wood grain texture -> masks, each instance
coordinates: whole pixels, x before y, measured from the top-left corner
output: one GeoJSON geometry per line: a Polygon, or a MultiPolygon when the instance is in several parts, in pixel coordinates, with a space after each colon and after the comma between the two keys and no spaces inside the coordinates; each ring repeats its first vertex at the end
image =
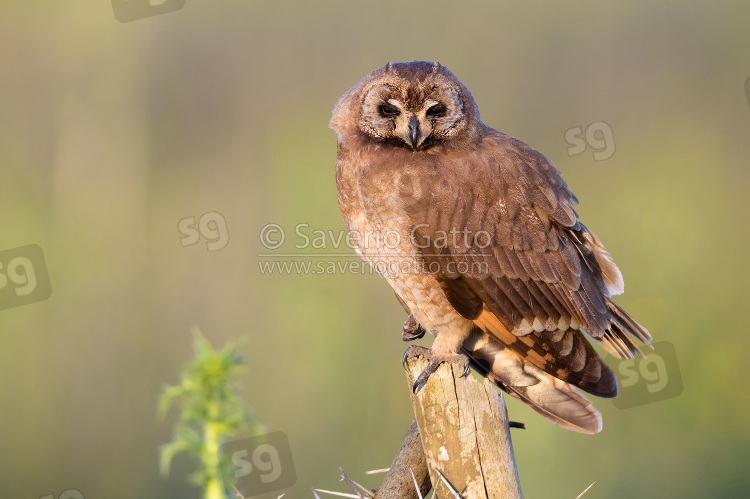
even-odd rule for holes
{"type": "MultiPolygon", "coordinates": [[[[502,397],[487,380],[481,384],[471,376],[462,377],[463,367],[458,364],[444,363],[420,390],[411,396],[413,406],[431,482],[436,486],[436,495],[440,498],[450,498],[454,497],[435,470],[440,471],[461,494],[463,498],[480,499],[521,499],[522,494],[513,452],[506,407],[502,397]]],[[[421,356],[408,360],[407,382],[410,388],[419,374],[428,364],[421,356]]]]}

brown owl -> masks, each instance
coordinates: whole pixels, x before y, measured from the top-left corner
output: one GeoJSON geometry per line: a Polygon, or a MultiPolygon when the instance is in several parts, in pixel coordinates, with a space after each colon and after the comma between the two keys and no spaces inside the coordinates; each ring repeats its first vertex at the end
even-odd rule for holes
{"type": "Polygon", "coordinates": [[[340,207],[358,253],[386,278],[409,315],[401,338],[411,341],[428,331],[436,337],[431,349],[413,346],[406,353],[426,355],[431,361],[415,383],[415,390],[445,361],[462,360],[548,419],[565,428],[585,433],[597,433],[602,429],[601,414],[577,388],[603,398],[617,395],[617,379],[587,339],[591,338],[616,357],[633,358],[639,350],[632,337],[649,344],[650,333],[612,300],[612,295],[623,293],[623,276],[598,238],[580,222],[572,205],[578,201],[547,158],[524,143],[484,125],[470,91],[452,72],[435,62],[389,63],[367,75],[337,101],[330,125],[339,135],[336,174],[340,207]]]}

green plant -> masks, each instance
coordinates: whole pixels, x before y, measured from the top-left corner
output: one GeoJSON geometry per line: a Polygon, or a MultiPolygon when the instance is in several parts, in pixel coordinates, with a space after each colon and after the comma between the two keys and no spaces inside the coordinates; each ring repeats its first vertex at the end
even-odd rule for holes
{"type": "Polygon", "coordinates": [[[236,389],[231,382],[231,378],[238,370],[243,362],[233,346],[228,345],[219,351],[215,351],[198,329],[193,331],[194,338],[195,360],[184,368],[181,374],[181,384],[174,386],[166,386],[159,400],[159,415],[162,420],[171,406],[176,405],[180,406],[180,415],[174,427],[172,441],[160,448],[160,473],[168,475],[171,462],[176,453],[185,452],[198,458],[201,464],[200,469],[191,476],[193,482],[203,487],[205,491],[204,499],[226,499],[225,489],[233,485],[232,464],[219,455],[219,448],[222,443],[240,430],[249,429],[258,430],[259,426],[252,419],[245,409],[236,389]]]}

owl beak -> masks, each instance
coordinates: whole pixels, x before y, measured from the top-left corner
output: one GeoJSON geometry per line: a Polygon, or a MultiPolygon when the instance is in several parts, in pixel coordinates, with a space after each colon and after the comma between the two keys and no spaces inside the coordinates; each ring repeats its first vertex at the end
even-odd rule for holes
{"type": "Polygon", "coordinates": [[[416,116],[412,116],[409,121],[409,138],[412,146],[415,150],[418,146],[420,131],[419,121],[416,116]]]}

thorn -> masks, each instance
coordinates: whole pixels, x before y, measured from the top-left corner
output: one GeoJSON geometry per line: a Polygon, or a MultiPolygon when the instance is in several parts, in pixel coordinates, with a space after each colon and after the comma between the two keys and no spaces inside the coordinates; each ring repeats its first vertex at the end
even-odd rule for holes
{"type": "Polygon", "coordinates": [[[413,469],[410,468],[410,471],[414,482],[415,488],[417,492],[419,499],[424,499],[419,488],[419,486],[416,480],[415,476],[413,472],[413,469]]]}
{"type": "Polygon", "coordinates": [[[371,474],[386,473],[390,471],[390,468],[386,468],[384,469],[379,469],[375,470],[367,471],[364,473],[369,475],[371,474]]]}
{"type": "Polygon", "coordinates": [[[580,494],[576,497],[576,499],[580,499],[596,482],[595,481],[590,485],[580,494]]]}
{"type": "Polygon", "coordinates": [[[341,480],[347,482],[354,490],[358,495],[358,497],[363,497],[374,498],[375,497],[372,491],[366,488],[358,483],[354,481],[345,474],[342,467],[338,467],[341,475],[341,480]],[[365,495],[363,496],[359,491],[361,490],[365,495]]]}
{"type": "Polygon", "coordinates": [[[436,469],[435,470],[438,475],[439,475],[440,479],[444,482],[455,499],[463,499],[460,494],[458,490],[450,483],[440,470],[436,469]]]}
{"type": "Polygon", "coordinates": [[[316,492],[319,492],[342,497],[347,497],[356,499],[360,499],[361,497],[360,495],[356,495],[352,494],[338,492],[334,491],[330,491],[322,489],[316,489],[312,489],[314,495],[316,499],[320,499],[320,498],[316,492]]]}

